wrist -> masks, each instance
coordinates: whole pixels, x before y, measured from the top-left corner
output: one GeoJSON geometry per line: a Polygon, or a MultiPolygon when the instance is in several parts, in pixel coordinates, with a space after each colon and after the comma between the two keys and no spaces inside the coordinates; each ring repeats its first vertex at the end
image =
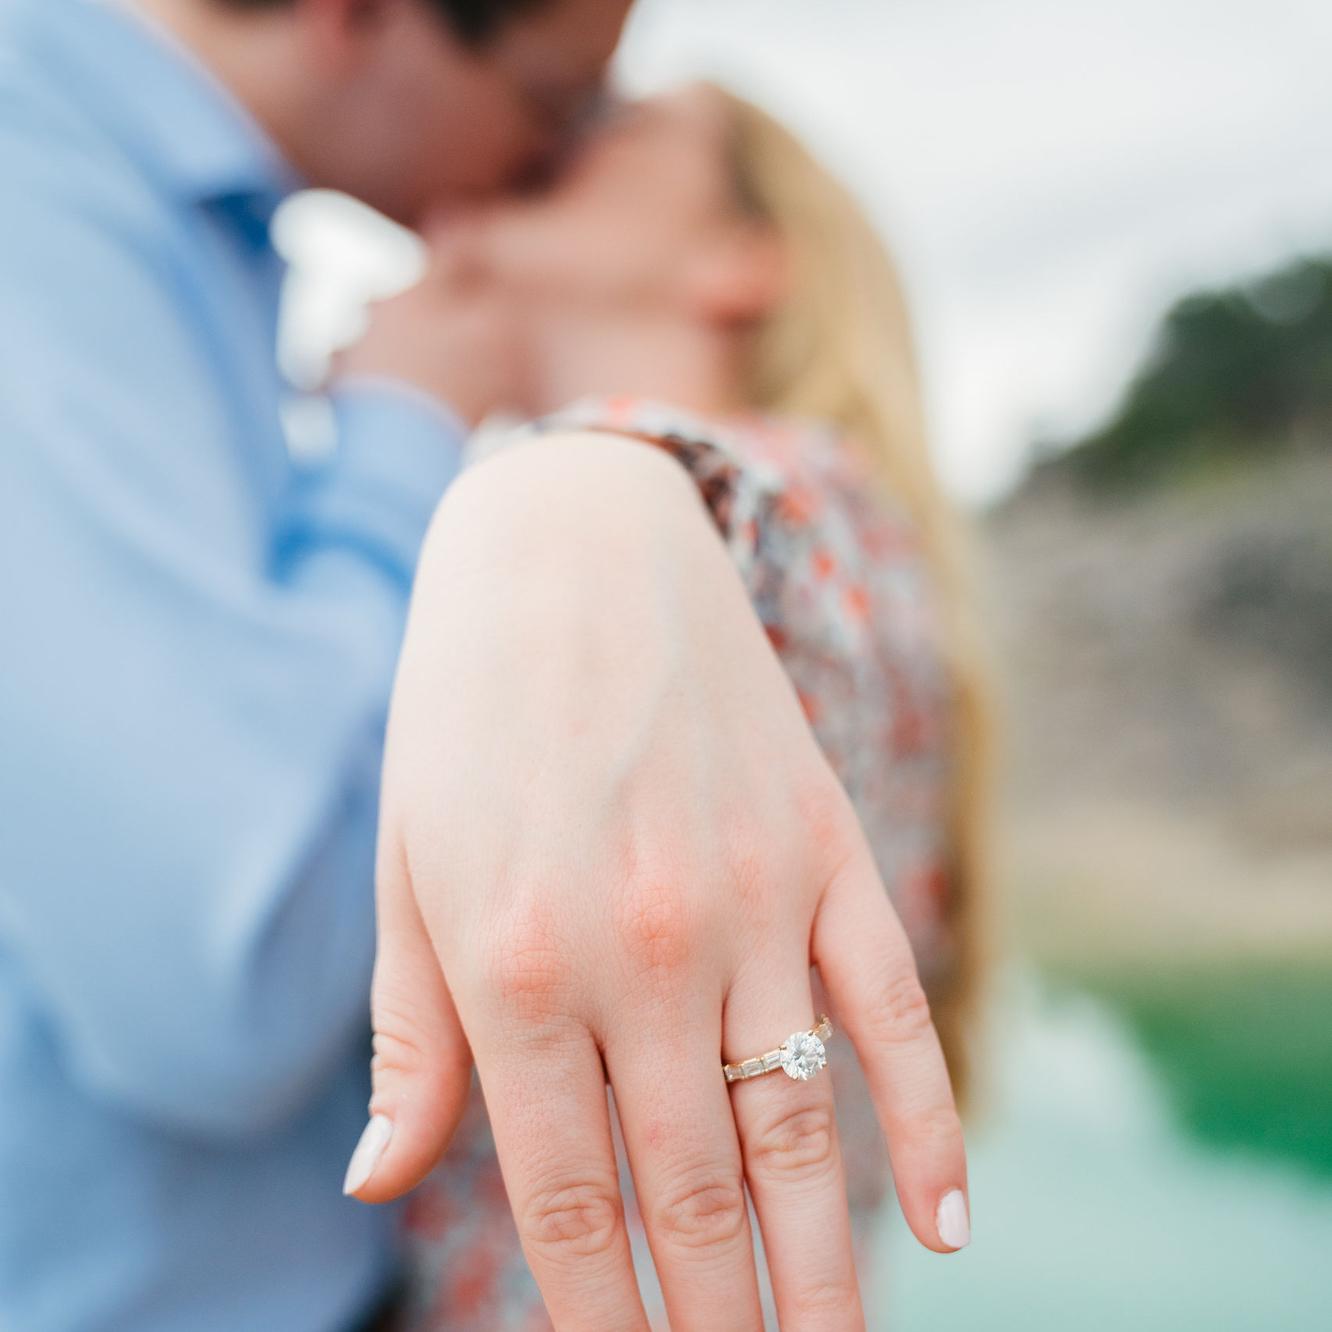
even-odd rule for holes
{"type": "Polygon", "coordinates": [[[643,551],[676,548],[695,539],[717,544],[716,531],[690,477],[672,458],[650,443],[601,433],[569,431],[511,444],[466,468],[445,496],[437,512],[423,562],[457,560],[466,553],[494,568],[494,563],[539,565],[630,561],[643,551]],[[446,545],[450,554],[431,554],[446,545]]]}
{"type": "Polygon", "coordinates": [[[562,513],[592,514],[633,511],[649,514],[699,508],[696,489],[686,472],[664,451],[648,441],[629,436],[574,428],[512,443],[489,454],[468,468],[461,479],[471,498],[460,500],[458,506],[482,504],[536,521],[558,521],[562,513]]]}

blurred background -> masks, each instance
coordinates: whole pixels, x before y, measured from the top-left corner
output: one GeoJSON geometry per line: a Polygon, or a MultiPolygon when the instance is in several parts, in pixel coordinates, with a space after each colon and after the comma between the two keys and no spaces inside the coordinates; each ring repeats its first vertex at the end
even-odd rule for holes
{"type": "MultiPolygon", "coordinates": [[[[980,580],[997,661],[1005,734],[995,911],[1000,948],[982,1102],[970,1132],[975,1244],[944,1263],[895,1230],[883,1241],[875,1328],[1178,1332],[1316,1332],[1332,1323],[1332,502],[1332,4],[1302,0],[643,0],[619,65],[624,85],[639,92],[702,73],[721,78],[779,113],[837,168],[873,213],[899,256],[915,309],[941,470],[952,492],[975,512],[980,580]]],[[[288,204],[278,234],[294,266],[283,342],[290,369],[307,377],[354,328],[361,302],[410,281],[420,260],[413,242],[356,205],[318,194],[288,204]]]]}

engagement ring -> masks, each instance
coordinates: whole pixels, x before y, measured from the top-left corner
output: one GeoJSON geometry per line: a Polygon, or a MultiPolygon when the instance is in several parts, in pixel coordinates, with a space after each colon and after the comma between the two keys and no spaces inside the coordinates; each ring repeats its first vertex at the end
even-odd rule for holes
{"type": "Polygon", "coordinates": [[[759,1076],[781,1068],[791,1078],[802,1081],[810,1079],[827,1065],[825,1043],[832,1035],[833,1029],[827,1015],[820,1015],[817,1023],[811,1030],[792,1033],[782,1045],[759,1056],[733,1063],[723,1063],[724,1076],[727,1083],[759,1076]]]}

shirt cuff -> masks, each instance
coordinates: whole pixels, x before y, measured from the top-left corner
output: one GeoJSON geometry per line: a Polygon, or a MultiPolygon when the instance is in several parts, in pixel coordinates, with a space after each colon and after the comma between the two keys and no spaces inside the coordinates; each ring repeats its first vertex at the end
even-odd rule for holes
{"type": "Polygon", "coordinates": [[[406,384],[388,379],[357,377],[341,381],[329,396],[338,441],[332,458],[311,476],[305,506],[307,522],[327,537],[342,534],[366,546],[410,583],[428,523],[446,488],[458,474],[469,428],[461,416],[429,395],[406,384]]]}

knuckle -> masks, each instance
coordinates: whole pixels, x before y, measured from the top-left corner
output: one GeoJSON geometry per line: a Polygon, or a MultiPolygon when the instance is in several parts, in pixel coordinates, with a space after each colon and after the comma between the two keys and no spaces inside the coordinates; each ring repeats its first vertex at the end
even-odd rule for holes
{"type": "Polygon", "coordinates": [[[615,928],[624,956],[636,974],[673,976],[683,971],[693,955],[696,932],[693,909],[683,894],[669,882],[659,879],[649,879],[635,884],[626,891],[616,913],[615,928]]]}
{"type": "Polygon", "coordinates": [[[905,1133],[913,1147],[928,1154],[950,1150],[962,1137],[961,1123],[955,1108],[950,1104],[934,1106],[920,1113],[911,1119],[906,1126],[905,1133]]]}
{"type": "Polygon", "coordinates": [[[558,1262],[607,1254],[616,1246],[623,1222],[622,1204],[617,1187],[611,1181],[587,1178],[561,1181],[535,1194],[523,1212],[519,1225],[525,1242],[544,1259],[558,1262]]]}
{"type": "Polygon", "coordinates": [[[854,894],[862,882],[877,875],[877,865],[858,813],[841,785],[835,781],[811,793],[807,793],[799,803],[800,816],[816,859],[812,873],[818,884],[820,894],[854,894]]]}
{"type": "Polygon", "coordinates": [[[412,1003],[400,986],[390,990],[376,988],[372,1001],[373,1019],[370,1067],[372,1088],[371,1113],[396,1105],[409,1087],[417,1094],[449,1098],[463,1082],[470,1079],[471,1059],[467,1046],[442,1039],[418,1004],[412,1003]]]}
{"type": "Polygon", "coordinates": [[[705,1248],[729,1243],[742,1233],[747,1221],[747,1209],[743,1184],[738,1175],[730,1176],[724,1173],[713,1173],[688,1182],[668,1193],[654,1212],[653,1219],[658,1233],[683,1248],[705,1248]]]}
{"type": "Polygon", "coordinates": [[[425,1058],[422,1045],[401,1027],[387,1025],[382,1027],[376,1026],[372,1039],[371,1074],[376,1084],[389,1074],[412,1078],[425,1067],[425,1058]]]}
{"type": "Polygon", "coordinates": [[[914,966],[910,965],[906,970],[893,973],[878,987],[865,1015],[874,1040],[890,1045],[911,1043],[927,1035],[932,1030],[932,1018],[929,1000],[914,966]]]}
{"type": "Polygon", "coordinates": [[[801,827],[826,863],[841,865],[847,860],[858,843],[861,830],[859,819],[844,788],[829,769],[823,779],[808,783],[795,793],[795,806],[801,827]]]}
{"type": "Polygon", "coordinates": [[[798,1286],[793,1293],[792,1302],[798,1318],[796,1326],[863,1327],[863,1315],[858,1291],[854,1285],[845,1281],[830,1280],[798,1286]]]}
{"type": "Polygon", "coordinates": [[[488,951],[483,966],[483,983],[503,1011],[520,1018],[545,1019],[559,1015],[572,977],[569,955],[555,931],[537,915],[531,915],[507,925],[488,951]]]}
{"type": "Polygon", "coordinates": [[[787,1181],[820,1176],[834,1167],[836,1152],[835,1118],[831,1102],[788,1109],[760,1127],[749,1149],[750,1167],[769,1178],[787,1181]]]}
{"type": "Polygon", "coordinates": [[[397,987],[392,988],[377,982],[372,993],[372,1020],[373,1024],[371,1069],[373,1075],[394,1074],[414,1076],[426,1067],[431,1043],[417,1008],[397,987]]]}

